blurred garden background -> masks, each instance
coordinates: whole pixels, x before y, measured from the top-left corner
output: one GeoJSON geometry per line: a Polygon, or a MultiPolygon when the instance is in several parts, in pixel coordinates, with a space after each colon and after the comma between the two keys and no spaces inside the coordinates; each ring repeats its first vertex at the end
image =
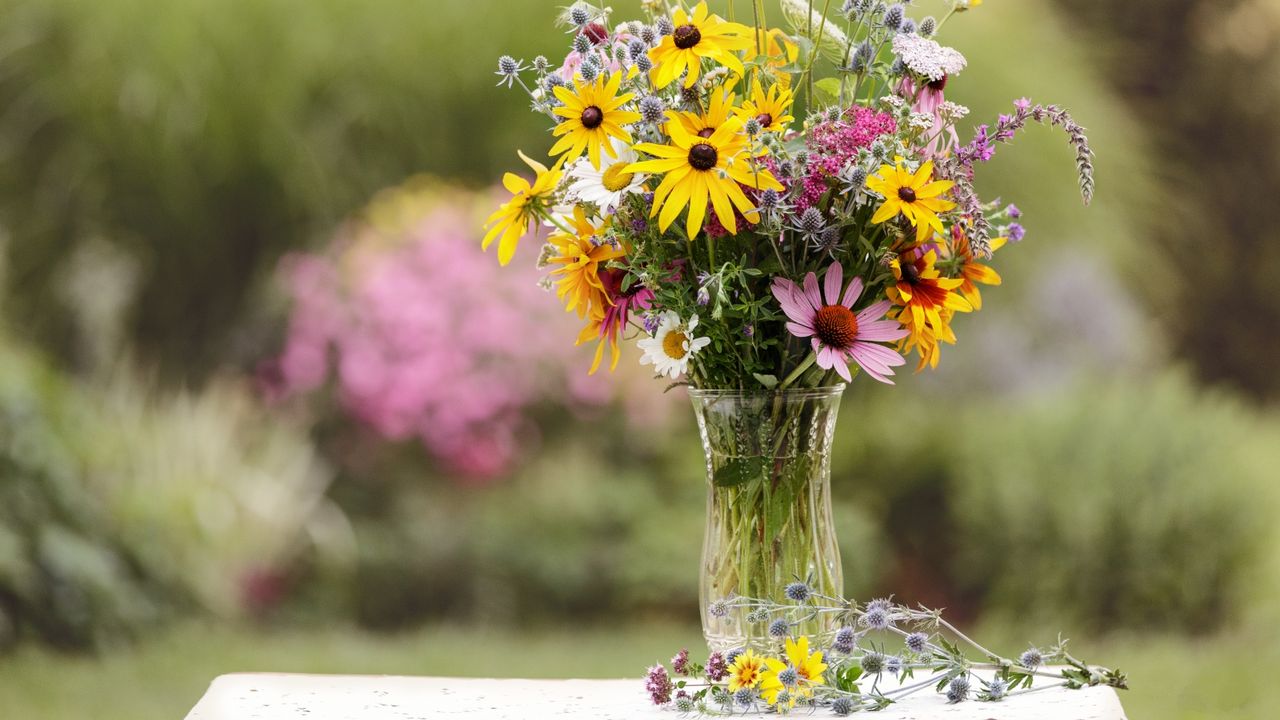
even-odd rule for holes
{"type": "MultiPolygon", "coordinates": [[[[497,177],[550,146],[521,94],[493,87],[496,57],[564,53],[570,40],[551,27],[555,3],[535,0],[0,0],[0,718],[181,718],[216,674],[241,670],[505,676],[633,676],[683,646],[699,646],[696,581],[704,508],[703,464],[687,400],[625,357],[617,374],[587,377],[591,348],[573,348],[576,324],[536,287],[536,242],[507,270],[477,248],[497,177]]],[[[905,377],[895,389],[862,382],[845,395],[833,475],[848,594],[934,604],[1013,651],[1066,630],[1085,656],[1128,670],[1133,689],[1122,697],[1132,718],[1273,718],[1280,697],[1267,665],[1280,661],[1280,233],[1273,219],[1280,183],[1280,0],[992,0],[947,24],[945,40],[970,58],[947,92],[987,123],[1022,95],[1069,106],[1097,149],[1097,201],[1080,207],[1068,146],[1049,129],[1033,129],[982,171],[978,184],[1022,208],[1028,239],[999,255],[1005,284],[986,293],[982,318],[957,321],[961,341],[937,372],[905,377]]],[[[913,15],[940,14],[941,1],[917,0],[913,15]]],[[[635,16],[636,0],[614,0],[615,17],[635,16]]]]}

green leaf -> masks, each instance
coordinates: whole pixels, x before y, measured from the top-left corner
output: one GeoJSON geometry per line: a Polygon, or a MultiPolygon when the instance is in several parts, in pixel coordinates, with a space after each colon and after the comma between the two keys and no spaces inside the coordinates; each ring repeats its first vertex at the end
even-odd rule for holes
{"type": "Polygon", "coordinates": [[[718,487],[730,487],[740,485],[750,480],[762,478],[768,463],[767,459],[759,456],[733,458],[713,472],[713,484],[718,487]]]}
{"type": "Polygon", "coordinates": [[[781,530],[789,516],[794,498],[794,494],[791,483],[783,481],[771,495],[765,511],[765,529],[764,538],[766,543],[771,543],[781,530]]]}
{"type": "Polygon", "coordinates": [[[775,375],[764,375],[756,373],[752,376],[763,385],[766,389],[773,389],[779,382],[775,375]]]}
{"type": "Polygon", "coordinates": [[[838,78],[827,77],[817,81],[814,84],[815,95],[821,104],[826,105],[834,104],[838,100],[841,82],[838,78]]]}

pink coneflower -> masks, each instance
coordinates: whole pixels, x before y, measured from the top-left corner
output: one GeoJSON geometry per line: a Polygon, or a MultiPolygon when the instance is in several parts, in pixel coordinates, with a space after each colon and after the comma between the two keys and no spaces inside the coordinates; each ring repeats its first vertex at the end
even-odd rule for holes
{"type": "Polygon", "coordinates": [[[914,78],[909,75],[903,78],[898,89],[898,95],[912,102],[912,111],[933,116],[933,125],[929,133],[929,139],[924,148],[924,157],[932,158],[945,153],[946,148],[958,145],[959,139],[955,126],[943,117],[941,110],[946,101],[944,92],[949,76],[944,74],[939,80],[923,80],[919,86],[914,78]],[[943,132],[951,143],[944,144],[943,132]]]}
{"type": "Polygon", "coordinates": [[[897,341],[909,333],[897,321],[881,319],[892,305],[888,300],[879,301],[855,314],[852,309],[864,289],[862,279],[855,277],[841,295],[843,283],[843,269],[838,261],[827,268],[824,279],[825,303],[815,274],[811,272],[805,276],[802,289],[789,279],[779,277],[774,280],[772,291],[788,318],[787,329],[797,337],[811,339],[819,368],[834,369],[847,381],[853,380],[847,364],[850,359],[876,380],[892,385],[893,367],[904,365],[905,359],[892,349],[873,343],[897,341]]]}

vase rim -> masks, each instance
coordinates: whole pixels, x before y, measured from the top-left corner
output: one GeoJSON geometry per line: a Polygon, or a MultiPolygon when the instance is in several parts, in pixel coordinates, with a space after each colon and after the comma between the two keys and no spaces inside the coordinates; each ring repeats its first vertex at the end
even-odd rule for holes
{"type": "Polygon", "coordinates": [[[834,385],[812,388],[790,388],[783,390],[760,389],[756,390],[728,389],[703,389],[691,387],[687,387],[689,397],[697,399],[754,398],[781,395],[788,398],[805,399],[821,399],[839,397],[844,391],[846,384],[840,383],[834,385]]]}

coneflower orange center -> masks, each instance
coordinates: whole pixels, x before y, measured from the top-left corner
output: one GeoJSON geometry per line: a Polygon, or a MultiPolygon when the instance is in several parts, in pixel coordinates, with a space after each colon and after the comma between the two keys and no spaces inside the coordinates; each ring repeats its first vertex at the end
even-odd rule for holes
{"type": "Polygon", "coordinates": [[[602,176],[602,184],[609,192],[616,192],[625,188],[630,184],[634,177],[632,173],[625,172],[628,163],[620,162],[609,166],[604,172],[602,176]]]}
{"type": "Polygon", "coordinates": [[[815,333],[820,341],[826,346],[838,349],[844,349],[850,347],[857,337],[858,327],[856,317],[850,309],[842,305],[829,305],[820,309],[816,314],[814,322],[815,333]]]}
{"type": "Polygon", "coordinates": [[[604,115],[600,108],[593,105],[585,108],[582,112],[580,118],[583,126],[588,129],[593,129],[601,125],[604,119],[604,115]]]}
{"type": "Polygon", "coordinates": [[[693,47],[699,43],[701,39],[701,34],[698,28],[692,24],[687,24],[675,29],[672,36],[674,45],[680,49],[688,49],[693,47]]]}
{"type": "Polygon", "coordinates": [[[684,347],[687,337],[685,334],[679,331],[672,331],[667,333],[663,340],[663,351],[670,357],[676,360],[680,360],[685,356],[687,352],[684,347]]]}
{"type": "Polygon", "coordinates": [[[901,200],[908,203],[916,201],[917,197],[915,190],[913,188],[904,186],[898,189],[898,195],[901,200]]]}
{"type": "Polygon", "coordinates": [[[698,143],[691,147],[688,154],[688,160],[690,165],[695,169],[704,171],[713,168],[717,164],[718,158],[717,150],[711,145],[704,143],[698,143]]]}

